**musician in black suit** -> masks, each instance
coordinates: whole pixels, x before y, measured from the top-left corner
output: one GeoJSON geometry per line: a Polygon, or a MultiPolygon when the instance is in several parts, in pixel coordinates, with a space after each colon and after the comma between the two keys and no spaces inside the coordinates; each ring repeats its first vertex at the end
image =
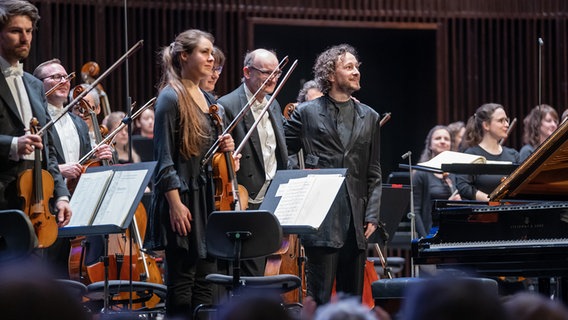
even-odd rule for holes
{"type": "MultiPolygon", "coordinates": [[[[275,99],[241,151],[240,168],[237,174],[238,183],[242,185],[247,189],[249,197],[249,209],[258,209],[263,200],[269,184],[277,170],[283,170],[287,168],[288,159],[283,130],[284,118],[278,103],[275,99]]],[[[243,84],[230,93],[218,99],[218,103],[224,107],[225,113],[225,121],[232,122],[262,84],[279,65],[276,55],[272,52],[264,49],[257,49],[246,54],[244,61],[243,74],[243,84]]],[[[281,71],[277,70],[256,97],[251,108],[232,132],[236,145],[239,146],[267,103],[276,86],[281,71]]],[[[243,263],[243,274],[257,276],[264,274],[264,263],[263,258],[243,263]]]]}
{"type": "MultiPolygon", "coordinates": [[[[56,155],[60,170],[64,178],[69,179],[78,178],[83,170],[82,166],[77,162],[91,150],[91,142],[88,125],[83,119],[71,112],[67,112],[55,123],[54,138],[54,144],[56,151],[56,155]]],[[[70,89],[70,83],[67,79],[67,72],[58,59],[53,59],[39,64],[34,71],[34,76],[41,80],[46,92],[58,85],[56,90],[47,97],[48,107],[48,112],[52,118],[58,117],[63,110],[67,101],[70,89]]],[[[108,160],[112,160],[112,151],[109,145],[103,144],[96,150],[95,155],[96,159],[108,160]]]]}
{"type": "MultiPolygon", "coordinates": [[[[284,118],[278,103],[275,99],[241,151],[240,168],[237,174],[238,182],[247,189],[249,196],[249,209],[255,209],[260,206],[269,183],[275,174],[276,170],[282,170],[287,168],[287,153],[283,130],[284,118]]],[[[218,99],[218,103],[225,108],[225,121],[230,124],[251,98],[261,85],[278,66],[277,56],[273,52],[263,49],[257,49],[245,55],[243,71],[243,84],[230,93],[218,99]]],[[[239,146],[266,104],[274,90],[281,72],[279,69],[255,98],[250,111],[246,113],[243,119],[233,130],[232,135],[237,146],[239,146]]]]}
{"type": "Polygon", "coordinates": [[[340,192],[327,216],[316,233],[302,236],[308,260],[306,273],[308,294],[319,304],[325,304],[330,300],[333,284],[335,279],[337,292],[343,292],[361,297],[363,285],[363,273],[366,256],[367,240],[377,228],[381,194],[381,172],[379,152],[380,138],[380,117],[376,111],[352,98],[352,93],[360,89],[360,80],[359,63],[355,49],[349,45],[344,44],[332,47],[319,55],[313,68],[315,77],[324,95],[318,98],[298,105],[285,125],[286,143],[290,154],[298,152],[301,147],[304,151],[306,168],[348,168],[345,178],[346,192],[340,192]]]}
{"type": "Polygon", "coordinates": [[[54,150],[51,130],[47,130],[43,136],[28,134],[30,118],[36,117],[42,127],[50,120],[47,110],[47,106],[42,83],[30,74],[22,71],[23,67],[20,61],[29,55],[33,31],[39,18],[38,9],[27,1],[13,0],[7,0],[0,3],[0,65],[3,75],[0,79],[0,209],[9,209],[22,208],[22,202],[17,193],[17,182],[19,173],[33,166],[33,159],[34,148],[42,148],[42,166],[50,172],[54,180],[54,191],[55,207],[57,211],[57,221],[60,227],[68,224],[71,216],[71,209],[69,205],[69,193],[58,168],[54,150]]]}
{"type": "MultiPolygon", "coordinates": [[[[53,118],[59,117],[63,111],[63,116],[55,123],[53,133],[53,143],[60,172],[65,179],[78,179],[83,171],[83,166],[77,162],[91,150],[91,141],[87,124],[83,119],[71,112],[65,112],[64,108],[70,91],[70,85],[67,72],[58,59],[52,59],[37,66],[33,74],[36,78],[40,79],[46,92],[58,86],[47,98],[49,115],[53,118]]],[[[47,249],[47,257],[57,268],[58,276],[67,278],[67,274],[70,246],[69,238],[59,238],[56,242],[47,249]]],[[[105,144],[96,150],[95,157],[104,160],[112,160],[112,151],[109,145],[105,144]]],[[[94,236],[88,238],[91,248],[96,241],[98,246],[102,247],[101,240],[94,240],[94,236]]]]}

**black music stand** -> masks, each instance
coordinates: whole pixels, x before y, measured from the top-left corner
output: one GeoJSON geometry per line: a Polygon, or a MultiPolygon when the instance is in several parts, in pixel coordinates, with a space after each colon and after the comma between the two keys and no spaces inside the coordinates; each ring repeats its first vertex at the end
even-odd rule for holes
{"type": "Polygon", "coordinates": [[[89,193],[93,190],[88,184],[81,182],[81,178],[85,182],[88,176],[83,176],[80,178],[70,203],[74,214],[85,219],[75,220],[77,221],[91,221],[87,224],[81,224],[69,225],[59,229],[58,237],[73,237],[87,235],[101,235],[105,237],[104,246],[104,255],[103,259],[105,272],[104,289],[104,304],[103,313],[107,312],[110,301],[108,271],[109,264],[108,251],[108,242],[109,234],[124,233],[131,223],[135,212],[143,196],[146,187],[150,181],[152,175],[155,168],[156,162],[144,162],[135,164],[119,165],[107,167],[91,167],[87,169],[86,174],[112,171],[112,177],[109,184],[102,194],[95,212],[93,213],[82,211],[81,197],[85,197],[90,198],[97,195],[89,193]],[[125,189],[124,196],[119,199],[122,205],[128,211],[115,213],[121,217],[122,222],[118,224],[106,223],[95,223],[98,214],[101,214],[101,206],[107,203],[113,204],[107,201],[125,189]]]}
{"type": "MultiPolygon", "coordinates": [[[[259,210],[266,210],[275,213],[282,199],[282,196],[279,189],[284,185],[290,182],[291,179],[305,178],[309,175],[334,175],[344,177],[348,169],[342,168],[336,169],[326,169],[304,170],[278,170],[269,187],[259,210]]],[[[285,234],[290,234],[305,235],[313,233],[317,231],[316,227],[308,225],[296,224],[282,224],[282,229],[285,234]]],[[[305,261],[305,257],[298,256],[298,275],[301,279],[301,274],[302,266],[305,261]]],[[[342,182],[339,190],[335,190],[335,197],[337,197],[337,193],[346,192],[345,182],[342,182]]],[[[298,287],[299,293],[300,304],[302,297],[302,286],[298,287]]],[[[319,226],[325,217],[323,217],[317,226],[319,226]]],[[[301,241],[300,236],[297,241],[301,241]]]]}
{"type": "Polygon", "coordinates": [[[382,187],[381,204],[379,218],[381,225],[369,239],[369,243],[378,243],[381,248],[386,248],[387,244],[391,242],[397,229],[405,214],[409,211],[410,187],[408,185],[388,184],[383,184],[382,187]]]}

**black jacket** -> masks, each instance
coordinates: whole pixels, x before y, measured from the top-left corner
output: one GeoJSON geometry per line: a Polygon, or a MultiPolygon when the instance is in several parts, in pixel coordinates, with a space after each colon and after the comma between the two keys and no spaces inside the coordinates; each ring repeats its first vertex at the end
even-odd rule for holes
{"type": "Polygon", "coordinates": [[[322,225],[316,234],[305,236],[302,243],[307,246],[320,246],[337,248],[341,247],[346,239],[350,218],[354,221],[357,242],[359,249],[366,249],[366,243],[363,226],[366,222],[378,223],[381,194],[381,172],[379,151],[380,141],[380,119],[379,114],[366,105],[354,102],[355,112],[353,130],[347,147],[343,146],[327,106],[328,96],[324,96],[317,99],[300,104],[284,126],[287,146],[289,154],[296,153],[301,147],[304,151],[306,168],[347,168],[346,179],[347,196],[342,197],[340,192],[322,225]]]}

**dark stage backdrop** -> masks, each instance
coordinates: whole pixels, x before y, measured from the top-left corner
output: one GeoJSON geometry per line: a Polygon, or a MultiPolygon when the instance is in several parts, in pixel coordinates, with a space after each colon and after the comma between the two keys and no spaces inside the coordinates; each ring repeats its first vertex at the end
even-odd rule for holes
{"type": "Polygon", "coordinates": [[[286,69],[297,59],[299,64],[277,98],[281,106],[295,101],[299,90],[305,81],[312,79],[313,75],[312,68],[317,55],[332,45],[348,43],[357,48],[361,63],[361,89],[354,96],[380,113],[391,112],[392,119],[385,124],[382,131],[381,148],[381,157],[382,169],[385,176],[393,170],[398,170],[398,163],[406,161],[399,156],[410,150],[418,156],[423,146],[416,136],[425,136],[432,124],[436,122],[436,72],[435,30],[332,27],[263,25],[256,24],[254,30],[254,47],[272,49],[277,52],[279,59],[288,56],[290,61],[286,69]]]}
{"type": "MultiPolygon", "coordinates": [[[[542,79],[542,102],[552,105],[561,114],[568,106],[568,1],[548,0],[415,0],[411,1],[323,0],[172,0],[165,1],[136,0],[33,0],[41,15],[29,58],[25,62],[25,69],[30,72],[40,63],[54,57],[60,58],[69,70],[79,72],[85,61],[97,61],[104,72],[137,40],[144,40],[144,47],[130,58],[128,72],[123,65],[102,82],[114,110],[124,110],[127,94],[140,105],[155,96],[159,73],[156,58],[158,50],[172,41],[176,34],[190,28],[197,28],[211,32],[216,37],[216,44],[227,54],[227,63],[216,88],[220,94],[225,93],[240,85],[243,54],[257,46],[277,48],[280,56],[286,55],[300,60],[300,65],[279,99],[282,104],[293,100],[303,79],[312,78],[309,70],[317,53],[329,46],[343,41],[351,43],[359,49],[363,63],[362,90],[355,96],[382,113],[391,111],[394,118],[384,127],[382,156],[384,177],[401,162],[400,155],[410,149],[413,153],[413,162],[417,162],[427,130],[436,124],[468,119],[479,105],[486,102],[497,102],[503,104],[511,117],[517,117],[520,123],[530,109],[538,103],[538,82],[542,79]],[[544,39],[544,46],[539,50],[538,37],[544,39]],[[125,11],[129,21],[125,27],[125,11]],[[128,45],[124,44],[128,33],[128,45]]],[[[522,125],[518,125],[505,144],[515,148],[521,148],[522,125]]]]}

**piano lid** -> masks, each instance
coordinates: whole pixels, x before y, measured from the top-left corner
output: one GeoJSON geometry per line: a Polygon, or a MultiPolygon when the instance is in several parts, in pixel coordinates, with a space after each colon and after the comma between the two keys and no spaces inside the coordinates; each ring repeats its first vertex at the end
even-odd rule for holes
{"type": "Polygon", "coordinates": [[[565,121],[536,150],[491,193],[489,197],[491,201],[499,201],[504,199],[549,200],[565,200],[568,195],[568,121],[565,121]]]}

